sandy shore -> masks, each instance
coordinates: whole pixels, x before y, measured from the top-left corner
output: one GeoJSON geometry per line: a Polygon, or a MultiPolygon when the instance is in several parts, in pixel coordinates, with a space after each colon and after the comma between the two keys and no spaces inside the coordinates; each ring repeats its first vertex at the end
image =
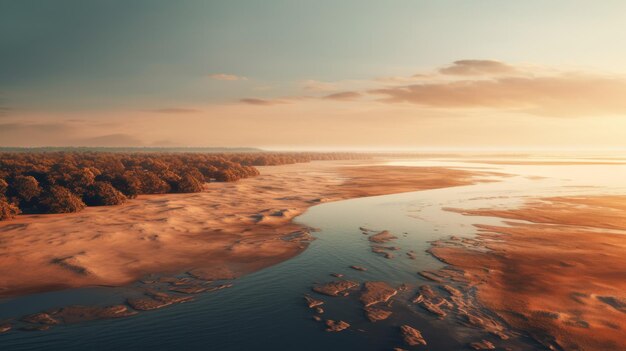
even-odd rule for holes
{"type": "Polygon", "coordinates": [[[378,165],[360,165],[355,162],[326,162],[282,166],[260,167],[261,176],[232,183],[210,183],[203,193],[141,196],[121,206],[91,207],[79,213],[58,215],[28,215],[0,224],[0,298],[28,293],[74,287],[101,285],[116,286],[127,284],[151,273],[171,274],[192,271],[208,279],[229,278],[257,270],[293,257],[305,249],[310,238],[306,230],[290,221],[309,207],[326,201],[470,184],[482,174],[442,168],[389,167],[378,165]]]}
{"type": "Polygon", "coordinates": [[[465,272],[464,279],[469,285],[477,287],[477,298],[485,306],[506,320],[511,326],[528,332],[545,345],[567,350],[626,350],[624,334],[626,330],[626,237],[622,231],[626,231],[626,196],[605,196],[600,197],[565,197],[536,200],[519,209],[458,210],[467,215],[493,216],[533,222],[529,225],[510,222],[508,226],[479,226],[478,240],[450,240],[438,242],[431,250],[435,256],[465,272]]]}
{"type": "Polygon", "coordinates": [[[522,160],[462,160],[463,162],[474,163],[479,163],[497,165],[518,165],[551,166],[560,166],[583,165],[622,165],[626,163],[620,160],[594,161],[556,161],[548,160],[544,161],[522,160]]]}

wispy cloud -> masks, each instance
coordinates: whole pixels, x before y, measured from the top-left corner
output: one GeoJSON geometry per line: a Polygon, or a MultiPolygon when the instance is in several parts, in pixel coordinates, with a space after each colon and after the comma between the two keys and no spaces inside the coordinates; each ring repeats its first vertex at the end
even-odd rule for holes
{"type": "Polygon", "coordinates": [[[375,78],[375,81],[388,84],[404,84],[418,81],[430,78],[433,78],[434,75],[420,74],[415,74],[409,77],[403,76],[388,76],[375,78]]]}
{"type": "Polygon", "coordinates": [[[301,88],[306,91],[313,92],[327,92],[334,91],[338,89],[338,84],[336,83],[319,81],[317,80],[305,80],[300,83],[301,88]]]}
{"type": "Polygon", "coordinates": [[[626,114],[626,80],[586,74],[562,74],[556,76],[534,77],[502,77],[488,80],[482,79],[415,84],[372,90],[368,93],[384,96],[383,101],[390,103],[410,103],[426,107],[443,108],[477,108],[506,109],[546,116],[572,116],[626,114]]]}
{"type": "Polygon", "coordinates": [[[477,75],[494,74],[508,74],[516,72],[516,68],[502,62],[493,60],[459,60],[446,67],[439,69],[439,73],[449,75],[473,76],[477,75]]]}
{"type": "Polygon", "coordinates": [[[12,109],[6,105],[6,99],[3,95],[3,92],[0,91],[0,117],[2,117],[7,116],[12,109]]]}
{"type": "Polygon", "coordinates": [[[0,106],[0,117],[3,117],[8,116],[12,109],[8,107],[0,106]]]}
{"type": "Polygon", "coordinates": [[[350,100],[354,100],[359,98],[362,96],[361,93],[351,91],[348,91],[344,92],[335,93],[328,95],[324,96],[324,99],[335,100],[344,100],[342,101],[350,100]]]}
{"type": "Polygon", "coordinates": [[[439,109],[448,113],[469,112],[473,110],[490,110],[498,112],[530,114],[549,117],[566,117],[626,115],[626,77],[581,71],[575,72],[541,66],[511,64],[499,61],[468,59],[456,61],[445,66],[411,75],[390,77],[367,80],[349,80],[333,82],[324,82],[313,80],[301,82],[300,88],[311,91],[307,96],[281,96],[262,98],[245,98],[238,101],[244,104],[262,106],[270,106],[288,103],[298,104],[307,101],[322,100],[350,103],[365,103],[377,101],[389,104],[406,104],[405,108],[426,108],[430,110],[439,109]]]}
{"type": "Polygon", "coordinates": [[[201,111],[197,109],[187,108],[163,108],[159,109],[152,110],[150,111],[165,114],[188,114],[197,113],[201,112],[201,111]]]}
{"type": "Polygon", "coordinates": [[[209,75],[209,77],[215,80],[226,81],[244,81],[249,79],[247,77],[230,74],[222,73],[219,73],[215,74],[209,75]]]}
{"type": "Polygon", "coordinates": [[[244,98],[239,100],[242,103],[251,105],[264,106],[268,106],[281,104],[285,104],[286,102],[282,100],[272,99],[247,98],[244,98]]]}

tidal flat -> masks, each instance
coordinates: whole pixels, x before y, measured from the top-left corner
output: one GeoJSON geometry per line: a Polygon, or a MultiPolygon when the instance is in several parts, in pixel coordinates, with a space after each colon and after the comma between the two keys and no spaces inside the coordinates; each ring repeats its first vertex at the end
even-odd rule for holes
{"type": "Polygon", "coordinates": [[[3,294],[0,315],[7,329],[0,337],[0,343],[11,350],[35,350],[45,344],[68,349],[84,349],[84,345],[94,345],[92,349],[165,349],[206,345],[233,350],[248,349],[261,339],[272,349],[462,349],[596,349],[607,346],[619,347],[623,308],[625,278],[616,260],[626,241],[621,233],[624,186],[618,176],[624,165],[593,162],[524,164],[453,159],[358,162],[324,162],[261,168],[261,176],[231,184],[211,184],[205,194],[144,196],[120,206],[64,216],[25,216],[0,228],[13,243],[3,240],[3,259],[19,257],[25,268],[2,264],[3,294]],[[27,249],[37,243],[56,242],[59,249],[52,258],[27,249]],[[84,238],[87,246],[62,241],[66,238],[84,238]],[[123,233],[132,241],[118,253],[123,233]],[[92,229],[89,236],[73,225],[80,223],[92,229]],[[69,257],[61,265],[53,259],[69,257]],[[586,289],[573,288],[587,283],[586,289]]]}

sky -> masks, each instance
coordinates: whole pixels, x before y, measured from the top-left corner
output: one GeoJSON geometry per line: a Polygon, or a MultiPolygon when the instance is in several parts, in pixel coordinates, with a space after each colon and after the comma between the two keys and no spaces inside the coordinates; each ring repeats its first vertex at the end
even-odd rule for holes
{"type": "Polygon", "coordinates": [[[626,149],[626,1],[494,1],[260,0],[201,1],[197,0],[0,0],[0,146],[246,146],[291,150],[343,149],[454,150],[626,149]]]}

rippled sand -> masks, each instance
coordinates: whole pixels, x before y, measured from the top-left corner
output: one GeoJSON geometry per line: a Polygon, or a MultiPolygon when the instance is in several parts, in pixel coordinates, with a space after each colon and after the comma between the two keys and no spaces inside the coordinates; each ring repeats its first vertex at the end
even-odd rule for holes
{"type": "Polygon", "coordinates": [[[477,241],[467,244],[452,240],[438,242],[431,250],[435,256],[454,266],[465,270],[464,278],[478,289],[477,297],[481,303],[502,317],[513,327],[528,332],[545,345],[554,349],[579,350],[626,350],[624,335],[626,328],[626,235],[626,196],[598,196],[594,197],[560,197],[529,201],[525,207],[514,209],[454,210],[468,215],[493,216],[526,222],[507,222],[508,226],[478,226],[480,232],[477,241]]]}
{"type": "Polygon", "coordinates": [[[73,287],[100,285],[124,285],[151,273],[175,273],[193,270],[209,275],[227,272],[230,277],[254,271],[290,258],[305,249],[310,238],[305,228],[292,223],[291,219],[315,204],[349,198],[470,184],[483,174],[437,167],[392,167],[373,164],[365,165],[354,162],[314,162],[307,164],[261,167],[261,176],[232,183],[210,183],[202,193],[141,196],[120,206],[90,207],[79,213],[58,215],[23,215],[16,220],[0,223],[0,296],[13,296],[26,293],[73,287]]]}

